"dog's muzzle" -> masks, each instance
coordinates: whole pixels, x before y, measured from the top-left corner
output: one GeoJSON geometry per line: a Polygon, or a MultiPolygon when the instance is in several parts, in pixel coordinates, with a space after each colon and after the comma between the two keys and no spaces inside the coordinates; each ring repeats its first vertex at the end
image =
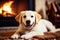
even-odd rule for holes
{"type": "Polygon", "coordinates": [[[26,22],[26,26],[30,26],[30,20],[27,20],[26,22]]]}
{"type": "Polygon", "coordinates": [[[28,20],[26,22],[25,28],[26,26],[26,29],[30,29],[32,25],[29,23],[32,21],[28,20]]]}

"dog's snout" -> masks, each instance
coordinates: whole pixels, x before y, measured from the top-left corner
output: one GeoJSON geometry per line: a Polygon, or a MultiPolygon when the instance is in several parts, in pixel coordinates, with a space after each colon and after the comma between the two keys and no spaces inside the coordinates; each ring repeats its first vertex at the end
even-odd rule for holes
{"type": "Polygon", "coordinates": [[[27,20],[26,23],[28,25],[30,25],[30,20],[27,20]]]}

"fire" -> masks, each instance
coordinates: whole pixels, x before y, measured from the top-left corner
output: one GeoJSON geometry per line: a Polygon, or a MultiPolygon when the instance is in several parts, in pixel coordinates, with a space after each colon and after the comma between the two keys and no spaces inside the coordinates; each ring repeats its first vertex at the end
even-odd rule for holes
{"type": "Polygon", "coordinates": [[[14,1],[8,1],[10,2],[6,2],[2,7],[1,9],[0,7],[0,15],[2,13],[3,16],[7,16],[7,14],[12,15],[13,15],[12,11],[11,6],[13,2],[14,1]]]}
{"type": "Polygon", "coordinates": [[[5,3],[3,7],[3,10],[7,12],[8,13],[12,13],[11,6],[11,4],[14,2],[12,1],[5,3]]]}
{"type": "Polygon", "coordinates": [[[0,14],[2,14],[2,8],[0,8],[0,14]]]}

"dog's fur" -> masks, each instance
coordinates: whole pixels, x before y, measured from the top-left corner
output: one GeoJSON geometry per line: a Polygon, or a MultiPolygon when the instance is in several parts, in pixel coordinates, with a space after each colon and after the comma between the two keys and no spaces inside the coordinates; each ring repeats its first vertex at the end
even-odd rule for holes
{"type": "Polygon", "coordinates": [[[43,33],[48,31],[47,28],[52,32],[55,32],[56,30],[52,23],[47,20],[43,19],[41,19],[41,15],[34,11],[24,11],[20,12],[16,17],[16,19],[19,23],[19,26],[17,31],[15,32],[16,33],[11,36],[13,38],[18,38],[19,37],[29,39],[27,38],[31,38],[38,35],[43,35],[45,34],[43,33]],[[22,36],[18,34],[24,34],[22,36]]]}

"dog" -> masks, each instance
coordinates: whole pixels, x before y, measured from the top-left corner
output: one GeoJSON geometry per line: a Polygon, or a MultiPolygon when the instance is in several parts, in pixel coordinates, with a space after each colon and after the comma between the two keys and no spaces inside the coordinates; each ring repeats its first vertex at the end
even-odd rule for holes
{"type": "MultiPolygon", "coordinates": [[[[30,11],[21,11],[16,17],[16,21],[19,22],[19,26],[17,30],[11,37],[12,38],[19,38],[19,37],[27,39],[31,38],[38,35],[44,35],[44,32],[48,32],[47,27],[50,31],[51,32],[56,32],[57,30],[53,24],[49,21],[45,19],[42,19],[42,17],[39,13],[38,15],[38,12],[32,11],[28,10],[30,11]],[[21,34],[22,34],[22,35],[21,36],[21,34]]],[[[58,30],[60,30],[59,28],[58,30]]]]}

